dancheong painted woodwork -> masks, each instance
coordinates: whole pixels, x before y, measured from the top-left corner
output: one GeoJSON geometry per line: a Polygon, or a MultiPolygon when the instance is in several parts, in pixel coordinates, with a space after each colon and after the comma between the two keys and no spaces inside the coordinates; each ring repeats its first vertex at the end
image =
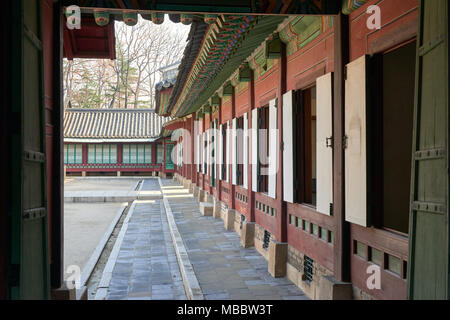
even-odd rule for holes
{"type": "MultiPolygon", "coordinates": [[[[227,13],[231,14],[242,13],[242,14],[253,13],[290,14],[337,14],[340,10],[342,5],[341,1],[331,0],[313,0],[291,1],[280,2],[276,0],[217,0],[213,1],[207,0],[193,0],[189,1],[184,4],[178,1],[166,0],[123,1],[83,0],[63,0],[64,6],[75,5],[88,9],[91,8],[106,8],[120,12],[122,10],[150,10],[168,12],[206,12],[205,17],[205,22],[214,19],[215,15],[209,13],[227,13]]],[[[343,5],[346,10],[359,7],[366,0],[344,0],[343,5]]],[[[177,22],[187,18],[188,14],[180,13],[181,19],[171,18],[177,22]]]]}
{"type": "MultiPolygon", "coordinates": [[[[224,19],[220,16],[205,29],[192,29],[177,80],[167,108],[171,116],[176,118],[191,114],[200,122],[200,132],[191,140],[197,147],[194,153],[199,165],[189,167],[180,161],[179,173],[260,228],[259,235],[255,235],[255,245],[263,255],[271,240],[286,241],[290,249],[287,264],[289,278],[307,293],[312,286],[317,289],[307,295],[319,299],[317,280],[330,273],[340,280],[351,281],[355,299],[447,298],[448,284],[448,208],[448,178],[445,172],[447,129],[448,89],[432,82],[430,74],[437,73],[440,83],[448,83],[448,53],[445,29],[448,19],[448,6],[442,2],[403,2],[385,1],[379,4],[383,13],[399,25],[387,24],[374,33],[366,29],[365,11],[377,1],[343,1],[341,10],[349,18],[325,16],[290,16],[277,21],[259,16],[247,16],[248,21],[242,21],[243,15],[224,19]],[[409,54],[413,55],[417,24],[423,20],[424,35],[417,53],[419,75],[423,74],[416,97],[427,101],[416,101],[416,128],[413,177],[412,202],[394,216],[389,216],[387,205],[395,206],[386,195],[379,197],[380,178],[376,179],[372,157],[378,157],[381,148],[384,155],[382,169],[387,170],[397,165],[389,162],[389,136],[380,142],[373,136],[380,125],[384,134],[393,128],[390,119],[376,120],[375,107],[378,102],[385,108],[391,100],[388,88],[384,88],[384,101],[374,97],[379,85],[377,75],[373,66],[382,57],[386,65],[404,55],[402,63],[391,65],[395,70],[383,71],[392,78],[413,77],[401,67],[412,61],[409,54]],[[247,156],[244,166],[245,183],[237,178],[242,174],[236,160],[242,152],[238,134],[228,129],[240,129],[242,116],[246,130],[243,151],[247,156]],[[366,286],[367,268],[372,265],[380,266],[382,289],[372,290],[366,286]],[[216,143],[209,129],[219,127],[218,157],[226,163],[217,163],[209,147],[216,143]],[[282,129],[282,138],[274,134],[266,138],[249,129],[282,129]],[[409,233],[405,233],[405,215],[411,213],[409,233]],[[342,99],[342,111],[333,110],[337,99],[342,99]],[[282,168],[276,175],[271,175],[271,166],[282,168]],[[260,159],[266,153],[272,160],[265,164],[260,159]],[[303,256],[303,266],[294,260],[297,255],[303,256]],[[350,20],[350,30],[344,29],[344,20],[350,20]],[[342,137],[334,137],[332,132],[343,132],[342,137]],[[339,24],[339,39],[335,33],[337,20],[339,24]],[[420,108],[433,108],[423,114],[420,108]],[[209,110],[213,100],[217,109],[209,110]],[[341,53],[333,52],[339,44],[341,53]],[[442,246],[435,250],[432,243],[442,246]],[[335,161],[337,156],[346,161],[335,161]],[[424,18],[418,19],[419,10],[424,18]],[[434,64],[428,62],[432,55],[434,64]],[[226,41],[230,37],[237,42],[226,41]]],[[[402,194],[409,195],[409,185],[397,182],[402,194]]],[[[401,102],[412,111],[412,99],[401,102]]]]}
{"type": "Polygon", "coordinates": [[[252,242],[258,252],[276,265],[269,252],[282,246],[288,249],[282,267],[285,276],[312,298],[329,298],[334,292],[324,292],[322,284],[327,279],[349,288],[349,299],[448,299],[449,286],[448,65],[448,0],[396,0],[291,1],[261,0],[191,1],[192,5],[180,5],[178,1],[164,0],[148,1],[42,0],[5,2],[6,15],[2,23],[8,35],[0,51],[6,59],[7,74],[13,75],[10,85],[0,88],[5,106],[1,111],[2,134],[0,138],[7,151],[2,161],[0,186],[2,191],[0,217],[6,237],[0,237],[0,297],[11,299],[47,299],[63,282],[63,213],[62,198],[64,166],[70,174],[171,172],[190,181],[213,197],[223,212],[235,211],[235,229],[243,238],[253,226],[252,242]],[[162,24],[166,12],[171,21],[190,25],[191,29],[177,75],[158,84],[156,110],[67,110],[61,115],[61,56],[114,58],[113,20],[133,25],[141,18],[162,24]],[[403,196],[402,209],[389,216],[385,204],[392,198],[385,194],[386,170],[401,165],[412,171],[404,180],[411,183],[398,184],[403,196]],[[89,43],[98,32],[99,46],[82,46],[83,34],[64,31],[63,8],[69,5],[80,5],[83,19],[90,23],[89,43]],[[397,127],[410,129],[412,136],[401,141],[410,150],[408,164],[387,158],[393,154],[389,132],[397,127]],[[366,9],[377,4],[382,12],[380,29],[368,30],[366,9]],[[393,96],[385,84],[407,77],[409,99],[395,100],[403,94],[398,89],[393,96]],[[382,288],[367,287],[368,267],[377,267],[380,273],[382,288]],[[384,115],[401,110],[400,106],[413,113],[412,120],[393,122],[384,115]],[[256,128],[278,130],[278,135],[257,135],[256,128]],[[64,36],[64,54],[58,43],[64,36]],[[243,137],[229,129],[242,129],[243,137]],[[195,164],[188,163],[188,155],[197,160],[195,164]],[[241,156],[244,164],[232,163],[241,156]],[[270,156],[266,164],[262,156],[270,156]]]}

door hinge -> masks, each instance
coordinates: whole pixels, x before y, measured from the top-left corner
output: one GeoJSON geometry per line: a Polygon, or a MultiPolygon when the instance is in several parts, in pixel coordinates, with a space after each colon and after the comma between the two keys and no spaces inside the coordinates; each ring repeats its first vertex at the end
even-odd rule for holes
{"type": "Polygon", "coordinates": [[[345,135],[343,137],[343,149],[347,149],[348,145],[348,137],[349,136],[345,135]]]}
{"type": "Polygon", "coordinates": [[[280,144],[280,150],[283,151],[284,151],[284,142],[283,140],[280,144]]]}
{"type": "Polygon", "coordinates": [[[333,203],[330,203],[330,210],[329,211],[331,216],[333,216],[334,210],[334,208],[333,203]]]}
{"type": "Polygon", "coordinates": [[[22,218],[25,220],[31,220],[38,219],[42,218],[46,216],[46,208],[44,207],[40,207],[42,208],[37,208],[27,209],[23,211],[23,213],[22,218]]]}
{"type": "Polygon", "coordinates": [[[334,141],[333,136],[329,136],[331,137],[327,137],[326,140],[326,147],[329,148],[333,148],[334,146],[334,141]]]}
{"type": "Polygon", "coordinates": [[[344,80],[347,80],[347,66],[345,66],[344,69],[344,80]]]}
{"type": "Polygon", "coordinates": [[[8,274],[9,286],[12,287],[18,287],[20,284],[20,265],[18,264],[12,264],[10,265],[9,266],[8,274]]]}

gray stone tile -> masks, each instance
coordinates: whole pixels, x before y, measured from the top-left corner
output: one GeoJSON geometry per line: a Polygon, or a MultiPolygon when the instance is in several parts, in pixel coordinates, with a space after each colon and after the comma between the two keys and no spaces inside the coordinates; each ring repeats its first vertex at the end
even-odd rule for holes
{"type": "MultiPolygon", "coordinates": [[[[240,245],[240,236],[233,231],[225,231],[222,220],[209,217],[204,217],[200,214],[198,202],[195,198],[175,198],[168,198],[177,225],[184,242],[192,265],[206,299],[247,299],[251,300],[278,299],[303,300],[308,298],[298,288],[285,278],[277,279],[272,278],[267,271],[267,261],[253,248],[244,249],[240,245]]],[[[151,299],[155,300],[176,299],[184,300],[186,297],[183,284],[161,200],[157,200],[154,204],[145,203],[137,204],[128,226],[128,230],[124,238],[123,245],[119,253],[117,270],[113,273],[112,288],[107,299],[151,299]]],[[[151,179],[144,179],[143,190],[159,190],[158,181],[151,179]]],[[[178,185],[176,181],[162,179],[164,185],[178,185]]]]}
{"type": "Polygon", "coordinates": [[[222,300],[229,299],[229,297],[228,293],[224,292],[225,293],[219,293],[209,294],[205,295],[205,299],[208,300],[222,300]]]}

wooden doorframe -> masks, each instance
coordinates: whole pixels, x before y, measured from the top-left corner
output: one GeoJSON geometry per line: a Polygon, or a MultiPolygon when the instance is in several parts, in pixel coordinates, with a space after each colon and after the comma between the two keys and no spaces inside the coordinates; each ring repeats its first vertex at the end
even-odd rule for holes
{"type": "Polygon", "coordinates": [[[345,66],[349,61],[349,17],[341,13],[334,18],[334,61],[335,65],[334,74],[333,115],[333,209],[335,225],[334,264],[334,277],[340,281],[350,281],[350,224],[345,221],[345,185],[344,172],[345,164],[344,159],[343,138],[345,134],[344,118],[345,112],[345,79],[344,74],[345,66]]]}
{"type": "Polygon", "coordinates": [[[63,136],[63,111],[64,106],[62,93],[63,91],[63,65],[63,9],[60,1],[53,2],[53,97],[53,111],[51,117],[51,121],[53,124],[53,135],[52,144],[53,151],[52,156],[52,169],[53,173],[51,182],[52,202],[52,211],[50,230],[51,235],[50,244],[51,255],[50,268],[50,279],[52,288],[59,288],[63,286],[64,276],[64,205],[63,201],[64,193],[64,168],[62,152],[64,147],[63,136]]]}
{"type": "MultiPolygon", "coordinates": [[[[0,175],[3,179],[0,179],[0,300],[9,299],[8,269],[10,252],[9,253],[10,243],[10,222],[8,216],[10,209],[10,204],[8,200],[11,196],[9,185],[11,181],[9,157],[3,155],[0,159],[0,175]]],[[[9,110],[6,106],[11,105],[11,64],[7,64],[5,70],[0,75],[3,81],[4,85],[0,87],[0,97],[1,105],[5,107],[0,108],[0,142],[5,154],[9,154],[11,150],[10,137],[9,133],[12,129],[9,119],[9,110]]],[[[1,38],[4,45],[0,50],[0,57],[1,61],[11,61],[11,54],[10,50],[12,43],[11,31],[12,17],[12,3],[9,1],[4,4],[3,12],[6,13],[3,19],[0,20],[1,38]]]]}

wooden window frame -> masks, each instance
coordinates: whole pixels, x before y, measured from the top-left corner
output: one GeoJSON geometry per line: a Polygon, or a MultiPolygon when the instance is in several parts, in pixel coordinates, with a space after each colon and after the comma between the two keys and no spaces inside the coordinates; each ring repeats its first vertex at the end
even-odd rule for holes
{"type": "Polygon", "coordinates": [[[222,164],[221,168],[222,172],[222,176],[223,180],[227,180],[226,172],[227,172],[226,168],[228,164],[227,157],[227,133],[228,126],[227,122],[226,122],[222,124],[222,133],[221,131],[222,137],[222,142],[223,140],[222,147],[222,160],[221,158],[222,164]]]}
{"type": "Polygon", "coordinates": [[[312,148],[311,135],[311,121],[307,121],[307,119],[311,119],[311,104],[308,108],[305,104],[306,99],[311,100],[311,91],[316,87],[315,83],[294,92],[295,100],[294,112],[295,116],[294,123],[298,123],[294,128],[294,146],[294,159],[297,159],[298,163],[296,167],[296,176],[294,188],[294,201],[299,204],[314,208],[316,207],[312,200],[312,170],[306,169],[312,167],[312,161],[311,152],[312,148]],[[306,195],[310,194],[310,198],[306,195]]]}
{"type": "Polygon", "coordinates": [[[163,164],[164,162],[164,147],[163,143],[157,143],[156,146],[156,164],[163,164]],[[161,161],[158,160],[158,147],[161,146],[162,152],[162,158],[160,159],[161,161]]]}
{"type": "Polygon", "coordinates": [[[269,186],[268,179],[269,175],[261,175],[261,168],[266,168],[267,173],[269,169],[269,164],[262,164],[260,158],[261,143],[260,139],[261,131],[265,129],[266,159],[268,159],[270,154],[269,145],[270,145],[269,140],[269,104],[259,108],[258,111],[258,131],[257,135],[258,141],[258,171],[257,175],[258,179],[258,192],[264,193],[268,193],[269,186]]]}
{"type": "Polygon", "coordinates": [[[204,174],[207,175],[208,157],[208,152],[207,154],[208,148],[208,143],[207,136],[205,133],[203,143],[203,164],[204,174]]]}
{"type": "Polygon", "coordinates": [[[244,148],[243,142],[244,136],[243,138],[244,132],[244,117],[242,114],[242,116],[236,119],[236,154],[236,178],[237,176],[236,183],[237,185],[242,186],[244,183],[243,178],[244,170],[243,166],[243,162],[244,156],[243,158],[244,148]]]}
{"type": "Polygon", "coordinates": [[[216,171],[217,157],[217,152],[216,147],[218,144],[216,134],[217,129],[218,125],[218,119],[214,119],[212,122],[213,126],[213,130],[211,136],[211,149],[210,153],[213,160],[211,164],[211,185],[212,187],[216,187],[217,183],[216,171]]]}
{"type": "Polygon", "coordinates": [[[82,164],[83,162],[83,149],[82,144],[76,143],[68,143],[64,144],[64,164],[82,164]],[[71,158],[69,155],[69,150],[73,145],[73,155],[71,158]],[[77,154],[81,154],[81,161],[77,161],[77,154]],[[81,146],[78,149],[77,146],[81,146]]]}
{"type": "Polygon", "coordinates": [[[369,118],[367,130],[368,140],[370,144],[367,149],[368,164],[367,171],[367,177],[368,181],[367,186],[368,202],[371,209],[371,219],[373,227],[404,237],[408,237],[408,233],[406,233],[390,228],[384,226],[384,167],[383,163],[384,159],[384,113],[383,100],[384,96],[383,83],[383,60],[384,56],[408,45],[416,41],[416,37],[413,38],[380,52],[375,53],[369,60],[370,68],[372,72],[370,81],[372,89],[369,96],[370,104],[375,107],[368,108],[368,116],[369,118]]]}

